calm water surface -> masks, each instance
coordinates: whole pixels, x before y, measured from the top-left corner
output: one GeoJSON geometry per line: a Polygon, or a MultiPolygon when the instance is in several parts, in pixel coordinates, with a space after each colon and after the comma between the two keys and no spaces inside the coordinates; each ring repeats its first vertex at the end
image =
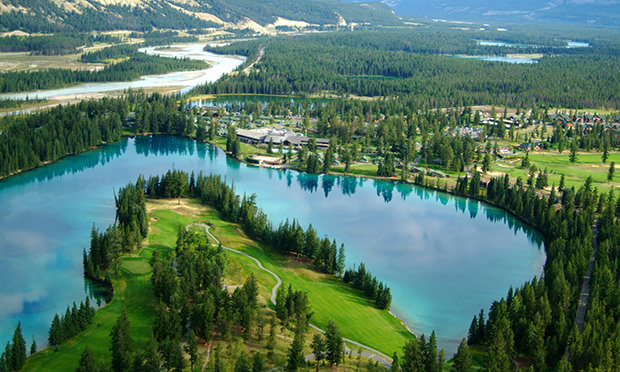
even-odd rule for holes
{"type": "Polygon", "coordinates": [[[394,298],[392,308],[416,333],[428,333],[434,329],[440,337],[440,346],[451,352],[464,335],[474,314],[505,293],[510,285],[517,286],[541,273],[545,255],[538,235],[499,210],[480,203],[407,185],[348,177],[318,176],[246,166],[228,158],[218,149],[173,137],[140,137],[121,141],[0,182],[0,203],[4,211],[0,217],[0,344],[5,344],[20,319],[27,341],[34,337],[39,345],[45,345],[49,324],[55,313],[63,311],[70,302],[83,300],[89,291],[82,277],[82,249],[88,245],[92,223],[102,229],[114,220],[113,190],[135,179],[139,174],[150,175],[160,174],[171,168],[217,173],[234,182],[238,193],[256,193],[258,203],[276,223],[287,217],[295,217],[305,226],[311,222],[321,234],[327,234],[346,244],[348,265],[364,261],[372,272],[390,285],[394,298]]]}

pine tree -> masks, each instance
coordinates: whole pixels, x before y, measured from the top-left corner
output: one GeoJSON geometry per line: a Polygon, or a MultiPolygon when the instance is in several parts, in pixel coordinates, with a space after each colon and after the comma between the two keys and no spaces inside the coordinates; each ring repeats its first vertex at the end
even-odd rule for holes
{"type": "Polygon", "coordinates": [[[433,329],[426,348],[426,353],[425,357],[426,361],[426,372],[439,372],[437,362],[437,344],[436,335],[433,329]]]}
{"type": "Polygon", "coordinates": [[[471,345],[476,344],[478,341],[477,337],[478,335],[478,325],[477,318],[478,317],[474,316],[469,328],[468,335],[468,344],[471,345]]]}
{"type": "Polygon", "coordinates": [[[403,357],[401,363],[401,368],[402,372],[416,372],[423,371],[424,367],[422,352],[420,349],[420,344],[421,342],[417,339],[411,339],[403,346],[403,357]]]}
{"type": "Polygon", "coordinates": [[[81,355],[78,366],[75,372],[96,372],[98,371],[93,353],[88,344],[81,355]]]}
{"type": "Polygon", "coordinates": [[[245,352],[241,352],[235,363],[234,370],[234,372],[251,372],[251,369],[250,364],[248,358],[245,352]]]}
{"type": "Polygon", "coordinates": [[[333,320],[330,320],[327,325],[325,334],[326,342],[326,359],[330,366],[337,365],[341,362],[343,347],[343,341],[338,328],[336,324],[333,320]]]}
{"type": "Polygon", "coordinates": [[[400,363],[398,355],[396,352],[394,352],[392,358],[392,363],[390,367],[389,372],[399,372],[400,370],[400,363]]]}
{"type": "Polygon", "coordinates": [[[51,324],[48,336],[48,341],[49,345],[58,346],[62,341],[61,329],[60,320],[58,314],[56,314],[51,324]]]}
{"type": "Polygon", "coordinates": [[[3,352],[0,356],[0,372],[9,372],[9,369],[8,364],[6,360],[6,356],[3,352]]]}
{"type": "Polygon", "coordinates": [[[263,372],[265,368],[264,367],[263,355],[258,352],[256,352],[253,357],[252,368],[252,372],[263,372]]]}
{"type": "Polygon", "coordinates": [[[11,354],[12,359],[10,364],[13,370],[19,370],[24,365],[27,355],[26,343],[23,337],[21,329],[21,322],[19,322],[14,333],[12,343],[12,350],[11,354]]]}
{"type": "Polygon", "coordinates": [[[560,180],[559,186],[558,187],[558,191],[563,193],[565,189],[565,176],[566,175],[562,174],[560,180]]]}
{"type": "Polygon", "coordinates": [[[613,181],[615,172],[615,162],[611,162],[610,165],[608,172],[607,179],[609,182],[613,181]]]}
{"type": "Polygon", "coordinates": [[[160,355],[158,353],[158,345],[156,341],[152,339],[148,341],[135,353],[133,363],[133,372],[160,372],[162,363],[160,355]]]}
{"type": "Polygon", "coordinates": [[[337,257],[337,261],[335,269],[336,273],[343,274],[345,269],[345,251],[344,244],[341,244],[340,248],[339,249],[337,257]]]}
{"type": "Polygon", "coordinates": [[[190,359],[190,367],[193,372],[195,365],[197,361],[198,356],[197,351],[198,353],[198,342],[193,330],[190,330],[188,341],[186,347],[185,345],[185,350],[188,355],[189,353],[190,359]]]}
{"type": "Polygon", "coordinates": [[[2,355],[6,363],[7,369],[8,370],[10,371],[13,370],[12,365],[12,348],[10,342],[7,342],[4,353],[2,355]]]}
{"type": "Polygon", "coordinates": [[[482,169],[483,172],[486,173],[490,170],[491,158],[489,153],[487,152],[483,158],[482,169]]]}
{"type": "MultiPolygon", "coordinates": [[[[275,340],[277,332],[277,329],[276,318],[275,314],[272,314],[270,321],[270,332],[268,337],[267,348],[267,349],[271,351],[268,353],[273,353],[273,351],[275,347],[275,340]]],[[[267,354],[269,355],[267,356],[271,355],[273,354],[267,354]]]]}
{"type": "Polygon", "coordinates": [[[454,363],[452,368],[452,372],[470,372],[472,366],[471,357],[469,352],[469,348],[465,339],[463,339],[460,344],[454,357],[454,363]]]}
{"type": "Polygon", "coordinates": [[[114,372],[129,372],[131,369],[131,356],[133,340],[132,340],[130,332],[130,323],[124,308],[121,314],[114,325],[110,334],[111,338],[112,364],[112,368],[114,372]]]}
{"type": "Polygon", "coordinates": [[[530,167],[529,154],[529,153],[527,150],[525,156],[523,159],[521,163],[521,168],[522,168],[526,169],[530,167]]]}
{"type": "Polygon", "coordinates": [[[503,329],[495,330],[494,334],[490,341],[488,356],[487,372],[510,372],[512,369],[512,365],[510,357],[508,353],[510,346],[506,342],[503,329]]]}
{"type": "Polygon", "coordinates": [[[315,357],[316,363],[316,371],[318,372],[319,370],[320,363],[324,356],[325,344],[324,340],[320,333],[318,333],[314,335],[312,344],[311,345],[312,350],[315,357]]]}
{"type": "Polygon", "coordinates": [[[576,161],[577,157],[576,153],[577,151],[577,145],[575,141],[574,140],[571,144],[569,159],[570,162],[573,163],[576,161]]]}
{"type": "Polygon", "coordinates": [[[36,353],[37,351],[37,345],[35,340],[33,336],[32,343],[30,349],[30,355],[32,355],[36,353]]]}
{"type": "Polygon", "coordinates": [[[478,317],[477,336],[477,342],[480,343],[484,342],[486,338],[486,333],[485,320],[484,311],[485,310],[481,309],[478,317]]]}
{"type": "MultiPolygon", "coordinates": [[[[296,372],[300,366],[302,366],[305,360],[303,355],[304,337],[303,331],[299,327],[295,334],[294,339],[289,349],[287,362],[285,370],[288,372],[296,372]]],[[[240,372],[239,370],[234,372],[240,372]]]]}

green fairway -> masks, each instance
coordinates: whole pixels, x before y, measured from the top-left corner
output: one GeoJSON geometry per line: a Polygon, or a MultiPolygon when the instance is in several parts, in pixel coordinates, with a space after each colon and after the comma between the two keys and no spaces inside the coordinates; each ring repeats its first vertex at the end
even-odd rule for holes
{"type": "MultiPolygon", "coordinates": [[[[314,316],[310,322],[324,329],[329,319],[333,319],[340,328],[343,336],[379,350],[388,355],[400,350],[408,338],[413,336],[400,321],[385,310],[380,310],[359,291],[353,289],[337,277],[319,273],[312,269],[309,264],[298,262],[292,257],[283,255],[246,237],[241,231],[238,225],[221,220],[217,212],[209,208],[204,215],[204,220],[215,226],[210,230],[224,245],[247,253],[260,260],[265,267],[275,272],[283,281],[284,287],[292,283],[293,289],[307,291],[314,316]]],[[[271,295],[271,289],[276,280],[257,268],[256,264],[243,256],[230,254],[230,269],[235,271],[240,281],[252,272],[259,280],[262,296],[266,302],[271,295]]]]}
{"type": "MultiPolygon", "coordinates": [[[[593,185],[602,191],[608,191],[612,186],[616,188],[620,187],[620,175],[616,175],[613,182],[607,181],[607,175],[611,161],[616,163],[616,167],[620,172],[620,153],[610,153],[606,163],[602,163],[602,158],[600,153],[577,153],[576,160],[574,163],[570,163],[568,151],[561,154],[549,152],[529,153],[529,161],[538,168],[543,170],[547,168],[549,172],[549,185],[559,185],[562,173],[565,175],[565,185],[568,187],[574,186],[577,188],[584,183],[588,176],[592,176],[593,185]]],[[[528,170],[520,167],[521,160],[514,162],[515,158],[506,160],[492,164],[491,169],[494,172],[501,172],[506,173],[515,178],[520,176],[525,181],[528,177],[528,170]]]]}

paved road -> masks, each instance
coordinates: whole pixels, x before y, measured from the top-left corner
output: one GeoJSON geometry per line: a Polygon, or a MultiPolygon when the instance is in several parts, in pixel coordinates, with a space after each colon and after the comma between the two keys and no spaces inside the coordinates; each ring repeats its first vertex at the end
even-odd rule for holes
{"type": "Polygon", "coordinates": [[[597,240],[598,232],[598,218],[594,224],[592,228],[593,234],[593,253],[590,260],[587,271],[584,277],[582,288],[579,301],[578,309],[577,309],[575,322],[577,325],[580,332],[582,331],[589,299],[590,291],[591,276],[593,269],[597,252],[598,246],[597,240]]]}
{"type": "MultiPolygon", "coordinates": [[[[190,226],[198,226],[204,228],[205,232],[213,241],[222,246],[223,249],[242,255],[251,259],[256,262],[259,268],[273,276],[277,282],[276,284],[272,289],[271,301],[275,306],[276,302],[276,295],[277,289],[281,286],[282,281],[278,275],[268,269],[266,269],[258,259],[244,252],[224,246],[210,231],[210,226],[202,223],[193,223],[186,226],[186,230],[188,230],[190,226]]],[[[350,339],[343,338],[344,342],[349,343],[365,350],[362,351],[362,355],[377,361],[383,365],[388,369],[391,365],[391,358],[377,350],[350,339]]],[[[309,324],[310,327],[321,333],[325,333],[326,332],[313,324],[309,324]]],[[[271,371],[277,370],[276,368],[271,371]]],[[[310,356],[306,356],[307,359],[310,356]]]]}
{"type": "Polygon", "coordinates": [[[261,60],[264,55],[265,49],[265,47],[261,47],[257,59],[245,68],[244,68],[243,72],[246,74],[249,74],[252,68],[261,60]]]}
{"type": "MultiPolygon", "coordinates": [[[[577,310],[576,315],[575,322],[580,333],[582,331],[587,310],[591,288],[591,276],[597,252],[598,246],[597,238],[598,236],[598,219],[596,219],[592,227],[593,235],[593,252],[586,273],[584,277],[577,310]]],[[[570,341],[566,348],[564,356],[568,358],[569,356],[570,341]]]]}
{"type": "Polygon", "coordinates": [[[276,305],[276,294],[278,289],[281,285],[282,281],[278,275],[271,271],[265,268],[259,260],[243,252],[221,245],[221,242],[214,236],[213,236],[209,230],[210,226],[204,224],[198,223],[194,223],[186,226],[186,230],[191,226],[195,226],[204,227],[206,234],[224,249],[244,256],[249,258],[256,262],[259,268],[273,276],[277,281],[276,285],[272,289],[271,299],[272,304],[276,305]]]}

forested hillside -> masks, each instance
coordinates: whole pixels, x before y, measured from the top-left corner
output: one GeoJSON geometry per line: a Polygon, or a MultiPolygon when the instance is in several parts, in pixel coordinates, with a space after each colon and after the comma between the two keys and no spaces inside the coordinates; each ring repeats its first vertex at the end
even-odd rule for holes
{"type": "Polygon", "coordinates": [[[227,0],[199,1],[167,0],[138,0],[125,3],[114,1],[80,0],[59,6],[56,2],[49,0],[9,0],[4,3],[4,10],[0,15],[0,31],[22,30],[28,32],[50,32],[127,30],[146,31],[153,29],[193,29],[235,24],[241,21],[252,20],[261,25],[273,24],[278,17],[306,22],[317,25],[338,24],[342,18],[348,23],[354,22],[359,23],[369,22],[377,24],[396,24],[400,22],[387,5],[379,3],[348,3],[337,0],[315,0],[311,1],[295,0],[271,0],[263,1],[249,0],[231,1],[227,0]]]}

